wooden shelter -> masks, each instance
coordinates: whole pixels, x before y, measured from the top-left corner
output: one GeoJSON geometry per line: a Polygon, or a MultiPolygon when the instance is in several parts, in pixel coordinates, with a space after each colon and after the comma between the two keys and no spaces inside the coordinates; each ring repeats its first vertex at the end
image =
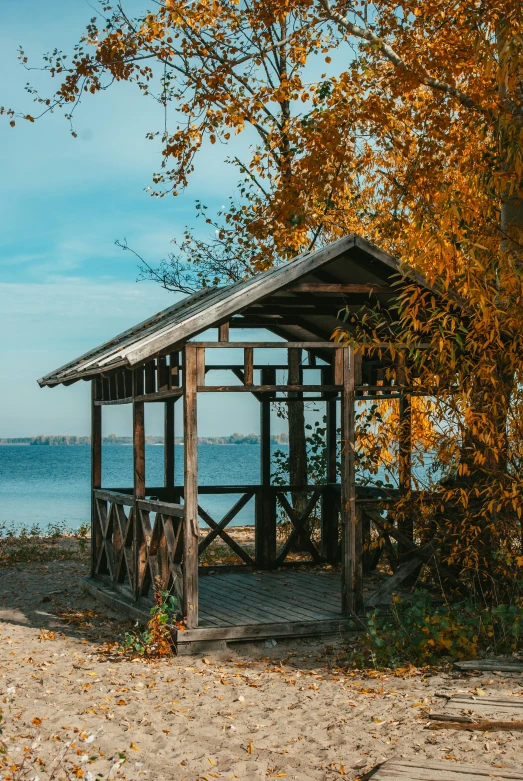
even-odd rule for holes
{"type": "MultiPolygon", "coordinates": [[[[387,356],[371,357],[345,346],[337,346],[331,339],[340,309],[356,311],[379,304],[384,317],[394,321],[392,306],[404,284],[426,285],[420,276],[402,267],[399,261],[354,234],[246,280],[224,287],[202,289],[39,380],[41,387],[90,380],[92,388],[92,467],[91,574],[87,585],[99,598],[132,616],[145,616],[155,582],[177,594],[187,628],[176,636],[179,653],[200,649],[201,643],[333,633],[349,628],[351,616],[362,610],[364,599],[363,577],[377,564],[377,557],[364,552],[373,527],[389,541],[394,537],[411,557],[416,552],[408,529],[384,528],[381,491],[356,486],[354,460],[355,401],[359,398],[398,398],[403,419],[401,488],[409,486],[409,390],[386,379],[387,356]],[[198,485],[197,411],[201,393],[252,393],[260,406],[260,478],[255,485],[198,485]],[[328,481],[320,485],[271,485],[270,415],[272,403],[291,404],[301,400],[325,403],[328,481]],[[127,403],[133,407],[134,486],[130,487],[102,486],[102,408],[127,403]],[[146,486],[144,412],[145,403],[162,403],[165,409],[164,486],[146,486]],[[255,547],[249,551],[225,529],[252,498],[255,502],[255,547]],[[180,398],[184,413],[184,485],[174,484],[174,406],[180,398]],[[199,567],[199,558],[218,537],[237,554],[238,566],[199,567]],[[224,494],[239,498],[221,520],[214,519],[199,505],[199,495],[224,494]],[[230,341],[231,329],[261,329],[261,341],[230,341]],[[290,531],[283,541],[277,534],[277,513],[287,513],[290,531]],[[341,424],[341,475],[336,472],[336,427],[341,424]],[[215,370],[230,372],[230,385],[211,384],[215,370]],[[313,515],[321,519],[321,534],[313,539],[308,522],[313,515]],[[243,354],[241,361],[212,362],[217,355],[243,354]],[[299,537],[304,551],[301,562],[291,554],[299,537]],[[299,512],[291,497],[304,496],[299,512]],[[205,342],[201,334],[216,328],[205,342]],[[272,332],[280,341],[262,338],[272,332]],[[202,537],[200,521],[209,528],[202,537]]],[[[380,600],[375,593],[366,596],[371,605],[380,600]]]]}

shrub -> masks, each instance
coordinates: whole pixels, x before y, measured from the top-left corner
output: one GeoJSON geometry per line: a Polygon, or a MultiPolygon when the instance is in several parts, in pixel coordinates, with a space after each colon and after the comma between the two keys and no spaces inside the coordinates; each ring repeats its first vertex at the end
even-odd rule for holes
{"type": "Polygon", "coordinates": [[[523,602],[519,598],[511,605],[485,606],[466,601],[435,604],[433,597],[425,592],[415,591],[408,601],[397,598],[393,601],[392,614],[386,617],[374,613],[367,616],[367,632],[363,641],[371,658],[377,665],[393,667],[406,661],[419,665],[433,663],[445,657],[456,659],[473,658],[482,654],[512,654],[523,648],[523,602]]]}

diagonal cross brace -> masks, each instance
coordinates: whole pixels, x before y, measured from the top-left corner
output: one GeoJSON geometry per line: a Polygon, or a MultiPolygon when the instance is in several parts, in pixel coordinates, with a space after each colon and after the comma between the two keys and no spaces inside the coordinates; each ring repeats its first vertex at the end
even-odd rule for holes
{"type": "MultiPolygon", "coordinates": [[[[276,564],[279,565],[284,561],[291,548],[299,534],[303,535],[304,527],[322,492],[322,488],[316,488],[312,496],[302,514],[297,517],[297,513],[288,501],[284,493],[278,493],[277,498],[293,524],[294,528],[280,551],[276,560],[276,564]]],[[[306,549],[310,554],[316,563],[321,563],[323,560],[316,548],[309,535],[306,535],[304,540],[306,549]]]]}
{"type": "Polygon", "coordinates": [[[226,514],[221,520],[199,544],[198,549],[199,556],[213,541],[230,522],[243,508],[254,495],[254,491],[244,494],[226,514]]]}
{"type": "MultiPolygon", "coordinates": [[[[218,524],[202,507],[198,506],[198,514],[224,541],[244,562],[250,566],[254,566],[255,562],[243,548],[232,538],[225,532],[223,526],[225,525],[223,522],[227,516],[218,524]]],[[[250,498],[251,495],[245,495],[250,498]]],[[[230,512],[235,509],[233,507],[230,512]]]]}

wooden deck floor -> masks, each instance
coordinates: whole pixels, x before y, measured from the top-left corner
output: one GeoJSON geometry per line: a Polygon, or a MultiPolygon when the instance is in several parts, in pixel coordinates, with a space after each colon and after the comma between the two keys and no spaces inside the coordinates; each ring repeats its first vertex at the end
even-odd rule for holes
{"type": "MultiPolygon", "coordinates": [[[[172,631],[177,653],[187,654],[200,652],[232,642],[284,638],[335,635],[354,629],[351,619],[343,615],[341,609],[341,580],[339,572],[324,570],[311,570],[301,571],[284,570],[275,572],[226,572],[201,574],[199,578],[199,623],[197,628],[172,631]]],[[[83,583],[91,594],[121,614],[143,621],[148,619],[150,605],[142,600],[135,602],[125,590],[87,577],[83,583]]]]}
{"type": "Polygon", "coordinates": [[[341,605],[341,585],[339,573],[326,571],[281,571],[261,573],[225,573],[204,575],[199,580],[199,627],[222,627],[270,624],[288,622],[314,622],[342,618],[341,605]]]}

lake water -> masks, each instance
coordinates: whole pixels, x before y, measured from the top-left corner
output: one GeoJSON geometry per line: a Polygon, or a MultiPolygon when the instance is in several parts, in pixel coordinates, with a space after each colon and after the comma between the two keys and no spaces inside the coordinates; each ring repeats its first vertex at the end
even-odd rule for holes
{"type": "MultiPolygon", "coordinates": [[[[17,528],[36,523],[44,527],[49,523],[64,521],[74,529],[90,519],[90,446],[0,446],[0,522],[14,523],[17,528]]],[[[199,461],[199,481],[201,485],[234,484],[255,484],[259,482],[259,445],[209,445],[201,444],[198,449],[199,461]]],[[[132,446],[111,445],[103,447],[103,486],[108,487],[132,487],[132,446]]],[[[163,445],[146,445],[146,480],[148,486],[161,486],[163,482],[163,445]]],[[[238,496],[201,496],[200,505],[218,521],[235,502],[238,496]]],[[[175,475],[177,484],[183,484],[183,445],[175,447],[175,475]]],[[[252,499],[232,523],[253,523],[254,503],[252,499]]],[[[273,449],[285,450],[287,446],[274,444],[273,449]]]]}

